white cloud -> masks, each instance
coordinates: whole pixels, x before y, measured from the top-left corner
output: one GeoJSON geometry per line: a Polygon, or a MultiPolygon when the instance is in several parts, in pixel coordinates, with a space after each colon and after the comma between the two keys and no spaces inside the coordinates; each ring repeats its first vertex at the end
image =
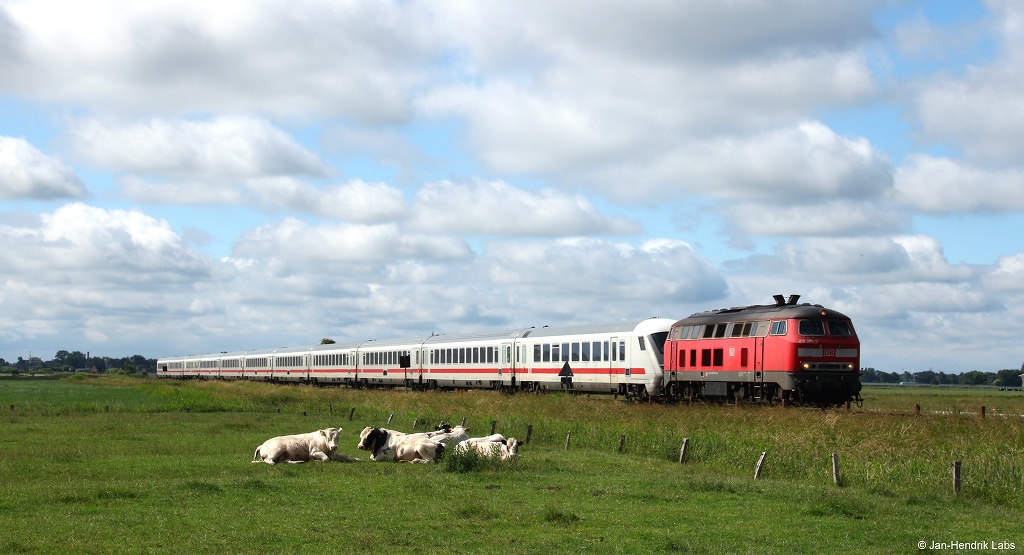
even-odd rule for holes
{"type": "Polygon", "coordinates": [[[911,219],[905,211],[872,202],[842,201],[828,201],[817,204],[780,205],[761,203],[737,203],[728,205],[722,209],[729,219],[726,229],[729,233],[739,236],[751,235],[784,237],[877,235],[904,232],[911,228],[911,219]]]}
{"type": "Polygon", "coordinates": [[[939,213],[974,212],[1014,212],[1024,210],[1024,172],[1021,168],[987,169],[949,158],[915,155],[909,157],[896,171],[893,199],[925,212],[939,213]]]}
{"type": "Polygon", "coordinates": [[[45,155],[24,139],[11,137],[0,136],[0,199],[40,199],[47,200],[83,197],[86,193],[85,188],[72,169],[59,160],[45,155]]]}
{"type": "Polygon", "coordinates": [[[961,73],[940,72],[918,84],[913,111],[923,141],[950,145],[962,152],[971,164],[1016,166],[1024,153],[1019,138],[1024,131],[1024,101],[1019,93],[1024,84],[1024,12],[1018,2],[988,2],[989,9],[996,13],[1001,24],[997,35],[998,49],[992,62],[984,65],[969,65],[961,73]]]}
{"type": "Polygon", "coordinates": [[[69,3],[55,0],[6,4],[8,36],[16,37],[19,56],[9,61],[7,70],[0,74],[0,85],[19,94],[45,100],[86,105],[107,113],[239,111],[301,116],[338,115],[365,121],[395,121],[408,117],[408,92],[425,81],[420,65],[438,54],[441,45],[431,33],[430,16],[419,3],[383,2],[378,3],[311,1],[283,5],[240,1],[207,2],[199,0],[156,1],[128,5],[118,2],[69,3]]]}
{"type": "Polygon", "coordinates": [[[631,234],[640,231],[640,223],[603,215],[582,195],[569,195],[549,189],[534,192],[515,187],[503,182],[452,183],[448,180],[425,185],[416,194],[414,219],[410,224],[410,228],[432,233],[482,235],[558,236],[602,234],[631,234]]]}
{"type": "Polygon", "coordinates": [[[175,176],[200,176],[206,180],[289,175],[325,176],[330,172],[316,154],[305,148],[263,119],[248,117],[219,117],[206,121],[172,120],[155,120],[125,125],[110,125],[93,119],[71,122],[70,135],[77,154],[93,163],[128,174],[155,174],[175,176]]]}

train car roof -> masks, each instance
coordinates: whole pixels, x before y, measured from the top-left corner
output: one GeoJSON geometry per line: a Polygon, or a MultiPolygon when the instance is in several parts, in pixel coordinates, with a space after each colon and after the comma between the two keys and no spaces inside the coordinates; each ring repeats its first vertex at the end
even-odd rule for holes
{"type": "Polygon", "coordinates": [[[845,314],[824,307],[818,304],[795,304],[755,305],[714,310],[695,313],[684,319],[678,321],[672,326],[689,325],[714,322],[724,322],[741,321],[755,319],[778,319],[828,317],[834,318],[849,319],[845,314]]]}

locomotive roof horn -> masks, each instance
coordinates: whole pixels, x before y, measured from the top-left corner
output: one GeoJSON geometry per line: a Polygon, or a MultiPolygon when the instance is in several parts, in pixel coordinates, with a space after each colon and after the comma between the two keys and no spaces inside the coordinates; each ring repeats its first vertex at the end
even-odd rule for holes
{"type": "Polygon", "coordinates": [[[777,294],[773,296],[777,306],[795,305],[801,296],[797,294],[791,295],[786,299],[782,294],[777,294]]]}

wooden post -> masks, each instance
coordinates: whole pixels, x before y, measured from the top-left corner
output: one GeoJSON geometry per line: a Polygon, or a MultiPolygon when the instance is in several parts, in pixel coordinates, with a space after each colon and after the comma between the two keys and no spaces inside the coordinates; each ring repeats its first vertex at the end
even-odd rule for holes
{"type": "Polygon", "coordinates": [[[571,429],[567,434],[565,444],[565,450],[568,450],[570,445],[571,433],[571,429]]]}
{"type": "Polygon", "coordinates": [[[496,422],[497,421],[493,420],[491,422],[491,430],[490,434],[492,435],[495,434],[496,426],[496,422]]]}
{"type": "Polygon", "coordinates": [[[532,423],[527,426],[527,434],[525,443],[529,444],[532,435],[533,429],[532,423]]]}
{"type": "Polygon", "coordinates": [[[759,479],[763,464],[765,460],[767,452],[762,452],[756,467],[754,475],[755,480],[759,479]]]}
{"type": "Polygon", "coordinates": [[[962,461],[954,461],[952,464],[952,472],[954,492],[957,496],[960,492],[961,486],[961,473],[962,461]]]}
{"type": "Polygon", "coordinates": [[[356,407],[353,407],[350,412],[349,419],[351,422],[354,416],[355,408],[356,407]]]}
{"type": "Polygon", "coordinates": [[[626,435],[622,434],[624,435],[620,435],[620,439],[618,447],[618,451],[620,454],[623,450],[626,439],[626,435]]]}
{"type": "Polygon", "coordinates": [[[387,423],[389,426],[393,418],[394,414],[392,413],[390,413],[388,419],[387,418],[387,423]]]}
{"type": "Polygon", "coordinates": [[[414,418],[413,425],[412,423],[412,428],[414,431],[418,422],[418,418],[414,418]]]}
{"type": "Polygon", "coordinates": [[[679,458],[679,464],[683,463],[685,458],[688,446],[689,438],[684,438],[680,451],[679,458]]]}
{"type": "Polygon", "coordinates": [[[461,421],[461,422],[460,426],[464,427],[466,422],[466,417],[463,417],[461,421]]]}
{"type": "Polygon", "coordinates": [[[851,409],[851,405],[850,401],[846,401],[845,403],[845,407],[847,411],[850,411],[851,409]]]}
{"type": "Polygon", "coordinates": [[[919,416],[920,414],[920,404],[915,404],[914,407],[914,414],[915,416],[919,416]]]}
{"type": "Polygon", "coordinates": [[[837,487],[841,487],[839,464],[838,454],[834,452],[831,454],[833,474],[833,479],[834,483],[837,487]]]}
{"type": "Polygon", "coordinates": [[[329,414],[333,414],[333,404],[331,403],[329,403],[329,414]]]}
{"type": "Polygon", "coordinates": [[[983,404],[980,408],[979,412],[979,416],[983,419],[985,418],[986,410],[986,408],[983,404]]]}

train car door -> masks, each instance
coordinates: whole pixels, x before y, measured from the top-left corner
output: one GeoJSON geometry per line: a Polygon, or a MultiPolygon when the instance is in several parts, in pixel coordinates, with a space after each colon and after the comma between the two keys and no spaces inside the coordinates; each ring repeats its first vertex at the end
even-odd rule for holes
{"type": "Polygon", "coordinates": [[[608,362],[608,382],[613,391],[618,383],[617,372],[617,368],[619,365],[618,356],[619,352],[618,345],[619,339],[616,337],[610,337],[610,343],[605,343],[605,355],[608,362]]]}
{"type": "Polygon", "coordinates": [[[515,362],[514,344],[510,342],[501,344],[501,350],[499,372],[500,379],[504,380],[506,378],[515,376],[515,362]]]}

